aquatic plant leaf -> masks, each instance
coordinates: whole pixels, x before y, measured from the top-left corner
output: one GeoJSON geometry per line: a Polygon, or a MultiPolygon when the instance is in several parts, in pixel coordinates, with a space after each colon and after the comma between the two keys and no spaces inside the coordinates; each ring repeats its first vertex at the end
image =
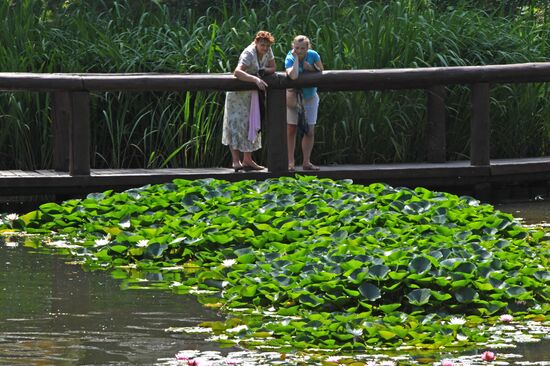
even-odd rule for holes
{"type": "Polygon", "coordinates": [[[474,300],[479,298],[479,294],[473,289],[469,287],[460,287],[455,290],[455,294],[454,295],[456,299],[459,303],[469,303],[473,301],[474,300]]]}
{"type": "Polygon", "coordinates": [[[396,333],[389,331],[384,330],[380,330],[378,333],[383,339],[388,340],[395,338],[397,335],[396,333]]]}
{"type": "Polygon", "coordinates": [[[525,293],[526,291],[526,289],[524,287],[520,286],[513,286],[508,288],[507,287],[506,292],[507,294],[512,297],[517,297],[525,293]]]}
{"type": "Polygon", "coordinates": [[[107,193],[91,193],[86,196],[87,199],[98,201],[102,200],[106,197],[107,193]]]}
{"type": "Polygon", "coordinates": [[[393,312],[398,309],[402,305],[399,303],[395,303],[397,304],[393,304],[383,305],[379,306],[379,309],[383,311],[384,313],[388,314],[393,312]]]}
{"type": "Polygon", "coordinates": [[[550,281],[550,272],[546,271],[536,271],[533,275],[535,278],[541,281],[546,282],[550,281]]]}
{"type": "Polygon", "coordinates": [[[156,259],[157,258],[161,258],[163,254],[167,247],[167,245],[163,244],[155,243],[151,243],[146,249],[144,253],[144,257],[156,259]]]}
{"type": "Polygon", "coordinates": [[[370,301],[374,301],[380,298],[381,298],[381,293],[380,289],[376,286],[370,283],[366,282],[364,282],[364,283],[360,285],[358,289],[361,295],[365,298],[370,301]]]}
{"type": "Polygon", "coordinates": [[[443,293],[439,291],[437,291],[431,290],[430,293],[436,300],[441,301],[445,301],[451,299],[452,299],[452,297],[451,295],[447,293],[443,293]]]}
{"type": "Polygon", "coordinates": [[[412,305],[421,306],[426,304],[429,302],[431,295],[431,291],[428,289],[423,289],[415,289],[411,291],[407,294],[405,295],[409,301],[412,305]]]}
{"type": "Polygon", "coordinates": [[[421,274],[423,274],[430,270],[432,266],[430,260],[423,256],[415,256],[411,261],[409,265],[409,270],[416,273],[421,274]]]}
{"type": "Polygon", "coordinates": [[[313,294],[304,294],[299,297],[299,302],[303,304],[307,305],[311,307],[316,307],[324,303],[323,299],[313,294]]]}
{"type": "Polygon", "coordinates": [[[477,268],[477,267],[474,263],[468,262],[462,262],[453,270],[456,272],[468,273],[469,274],[474,272],[477,268]]]}
{"type": "Polygon", "coordinates": [[[250,285],[248,286],[244,286],[241,288],[240,293],[242,296],[250,298],[250,297],[254,297],[256,294],[258,287],[257,285],[250,285]]]}
{"type": "Polygon", "coordinates": [[[32,221],[39,220],[40,220],[42,215],[41,211],[37,210],[36,210],[28,213],[19,217],[19,219],[23,221],[25,225],[29,225],[32,221]]]}
{"type": "Polygon", "coordinates": [[[127,249],[128,251],[128,247],[123,245],[115,245],[110,247],[110,250],[114,251],[118,253],[124,253],[127,249]]]}
{"type": "Polygon", "coordinates": [[[372,265],[374,266],[370,266],[368,271],[368,275],[367,277],[376,279],[381,280],[385,279],[389,272],[391,271],[389,267],[385,265],[372,265]]]}

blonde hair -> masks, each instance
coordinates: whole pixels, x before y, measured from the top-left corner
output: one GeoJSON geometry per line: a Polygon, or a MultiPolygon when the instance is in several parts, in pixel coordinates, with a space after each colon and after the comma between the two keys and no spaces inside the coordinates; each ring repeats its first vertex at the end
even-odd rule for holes
{"type": "Polygon", "coordinates": [[[308,49],[311,49],[312,47],[310,39],[307,36],[303,35],[299,35],[295,37],[293,41],[293,45],[295,43],[302,42],[306,42],[308,46],[308,49]]]}
{"type": "Polygon", "coordinates": [[[260,40],[264,40],[272,44],[275,42],[275,39],[271,33],[266,31],[258,31],[256,35],[254,41],[255,42],[259,42],[260,40]]]}

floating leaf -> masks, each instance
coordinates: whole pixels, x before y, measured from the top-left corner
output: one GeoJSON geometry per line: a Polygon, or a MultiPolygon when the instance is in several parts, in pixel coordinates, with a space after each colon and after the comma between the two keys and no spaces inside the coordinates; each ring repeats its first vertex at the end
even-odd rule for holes
{"type": "Polygon", "coordinates": [[[479,294],[473,289],[469,287],[462,287],[455,290],[455,295],[454,293],[456,300],[460,303],[469,303],[478,298],[479,294]]]}
{"type": "Polygon", "coordinates": [[[146,249],[144,253],[145,257],[150,258],[158,258],[162,257],[163,254],[167,247],[165,244],[153,243],[152,242],[146,249]]]}
{"type": "Polygon", "coordinates": [[[385,265],[374,265],[370,267],[369,268],[367,277],[376,279],[381,280],[382,280],[387,276],[390,271],[389,267],[385,265]]]}
{"type": "Polygon", "coordinates": [[[431,291],[428,289],[415,289],[405,295],[408,299],[409,301],[412,305],[421,306],[428,303],[431,296],[431,291]]]}
{"type": "Polygon", "coordinates": [[[512,297],[517,297],[525,293],[526,291],[527,290],[523,287],[519,286],[513,286],[508,288],[507,287],[506,292],[507,294],[512,297]]]}
{"type": "Polygon", "coordinates": [[[426,257],[420,256],[415,256],[417,257],[413,258],[409,265],[409,270],[413,272],[415,272],[421,274],[425,273],[431,269],[431,262],[426,257]]]}
{"type": "Polygon", "coordinates": [[[362,296],[370,301],[374,301],[380,298],[381,298],[381,294],[380,289],[376,286],[370,283],[364,282],[366,283],[361,284],[358,289],[362,296]]]}

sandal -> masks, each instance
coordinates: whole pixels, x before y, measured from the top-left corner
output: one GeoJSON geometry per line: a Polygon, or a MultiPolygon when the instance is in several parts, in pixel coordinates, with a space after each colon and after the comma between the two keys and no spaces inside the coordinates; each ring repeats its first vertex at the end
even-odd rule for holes
{"type": "Polygon", "coordinates": [[[238,165],[237,163],[232,163],[232,168],[233,168],[235,172],[239,172],[237,171],[244,169],[244,167],[239,161],[238,165]]]}
{"type": "Polygon", "coordinates": [[[315,164],[310,163],[308,164],[303,165],[303,170],[306,171],[319,171],[320,169],[319,167],[314,165],[315,164]]]}
{"type": "Polygon", "coordinates": [[[242,168],[245,171],[258,171],[266,169],[264,168],[266,167],[257,164],[251,165],[244,165],[243,163],[242,168]]]}
{"type": "Polygon", "coordinates": [[[288,171],[290,172],[294,172],[295,170],[295,165],[293,164],[289,164],[288,167],[288,171]]]}

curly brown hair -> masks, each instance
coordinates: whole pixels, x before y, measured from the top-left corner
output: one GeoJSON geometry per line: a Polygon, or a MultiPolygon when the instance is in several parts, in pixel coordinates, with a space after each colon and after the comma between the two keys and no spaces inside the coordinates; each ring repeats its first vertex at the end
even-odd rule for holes
{"type": "Polygon", "coordinates": [[[254,40],[255,42],[259,42],[260,40],[264,40],[272,44],[275,42],[275,39],[271,33],[266,31],[259,31],[256,35],[254,40]]]}

